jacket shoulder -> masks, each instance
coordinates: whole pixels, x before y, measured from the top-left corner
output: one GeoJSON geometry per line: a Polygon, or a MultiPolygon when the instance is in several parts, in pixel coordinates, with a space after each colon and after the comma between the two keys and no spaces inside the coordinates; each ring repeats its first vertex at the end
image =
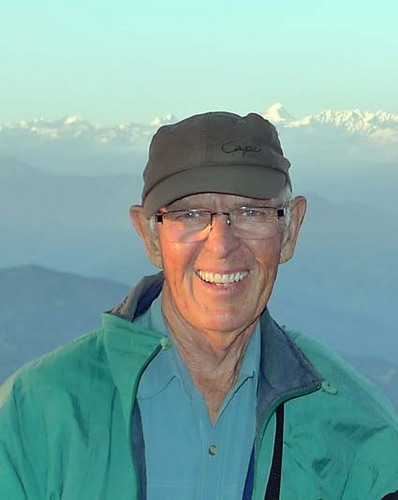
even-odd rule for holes
{"type": "Polygon", "coordinates": [[[390,419],[391,423],[398,429],[398,418],[391,404],[387,398],[378,387],[361,374],[338,354],[320,341],[302,333],[297,331],[286,331],[288,335],[296,345],[304,354],[324,379],[322,386],[324,392],[339,394],[343,397],[355,402],[358,406],[358,413],[362,408],[373,413],[381,415],[383,419],[390,419]]]}
{"type": "Polygon", "coordinates": [[[106,365],[103,344],[103,329],[101,328],[84,335],[24,365],[7,379],[0,388],[0,407],[5,402],[11,390],[16,390],[22,396],[33,387],[35,392],[50,392],[62,386],[68,386],[72,387],[82,382],[84,375],[91,374],[95,371],[104,371],[106,365]]]}

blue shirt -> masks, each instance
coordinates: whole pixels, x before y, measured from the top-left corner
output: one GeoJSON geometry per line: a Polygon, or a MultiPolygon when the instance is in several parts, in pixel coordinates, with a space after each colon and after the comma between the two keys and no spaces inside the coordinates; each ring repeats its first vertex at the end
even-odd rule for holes
{"type": "Polygon", "coordinates": [[[260,328],[258,324],[246,349],[236,384],[225,399],[214,426],[209,417],[205,401],[195,385],[170,335],[162,315],[160,295],[153,303],[149,310],[135,321],[141,325],[168,336],[170,348],[161,350],[146,369],[139,384],[137,398],[141,412],[145,446],[147,477],[147,500],[241,500],[255,434],[256,416],[256,398],[260,352],[260,328]]]}

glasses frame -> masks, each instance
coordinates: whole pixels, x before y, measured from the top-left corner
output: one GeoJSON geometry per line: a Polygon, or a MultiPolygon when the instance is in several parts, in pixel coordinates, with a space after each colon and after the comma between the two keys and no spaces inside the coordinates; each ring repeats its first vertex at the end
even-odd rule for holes
{"type": "Polygon", "coordinates": [[[200,231],[204,231],[213,226],[214,217],[219,215],[223,215],[227,216],[227,224],[233,227],[231,220],[231,215],[234,211],[243,210],[270,209],[275,210],[278,218],[278,220],[286,216],[287,207],[285,204],[283,207],[261,206],[247,206],[239,207],[228,212],[221,211],[215,212],[211,212],[210,210],[202,209],[183,209],[160,212],[155,214],[155,222],[163,224],[163,218],[169,214],[175,214],[189,212],[204,212],[210,215],[210,223],[200,231]]]}

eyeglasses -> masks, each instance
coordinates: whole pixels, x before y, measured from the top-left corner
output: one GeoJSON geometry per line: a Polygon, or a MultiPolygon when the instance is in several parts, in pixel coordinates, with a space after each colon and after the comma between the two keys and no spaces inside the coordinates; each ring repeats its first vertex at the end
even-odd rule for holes
{"type": "Polygon", "coordinates": [[[177,242],[196,242],[206,239],[213,225],[215,216],[227,216],[227,223],[233,231],[235,236],[244,239],[265,239],[274,237],[277,234],[279,226],[279,219],[285,216],[286,212],[286,207],[279,208],[273,207],[241,207],[228,212],[212,212],[208,210],[196,209],[162,212],[155,214],[156,222],[163,224],[165,237],[170,241],[177,242]]]}

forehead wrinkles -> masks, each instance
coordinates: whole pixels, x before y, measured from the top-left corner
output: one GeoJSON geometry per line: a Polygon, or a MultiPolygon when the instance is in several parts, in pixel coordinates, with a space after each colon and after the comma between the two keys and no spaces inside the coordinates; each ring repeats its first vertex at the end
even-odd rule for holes
{"type": "Polygon", "coordinates": [[[203,194],[191,195],[175,201],[166,207],[169,210],[174,210],[195,208],[212,209],[219,210],[227,208],[236,208],[244,206],[254,206],[271,205],[273,200],[271,199],[258,199],[250,198],[234,195],[214,193],[205,193],[203,194]]]}

